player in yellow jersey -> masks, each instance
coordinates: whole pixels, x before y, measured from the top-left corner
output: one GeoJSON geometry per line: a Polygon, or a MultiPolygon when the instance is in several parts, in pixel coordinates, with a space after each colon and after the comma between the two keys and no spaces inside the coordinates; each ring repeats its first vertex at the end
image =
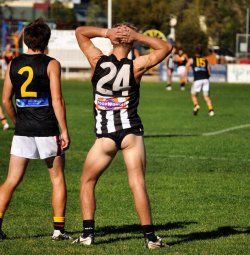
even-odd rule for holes
{"type": "Polygon", "coordinates": [[[194,107],[193,110],[193,115],[197,115],[200,108],[198,100],[198,95],[201,91],[202,89],[203,93],[203,96],[208,108],[208,112],[209,116],[214,116],[214,112],[212,103],[209,93],[210,95],[210,86],[209,79],[211,71],[210,72],[210,67],[206,58],[202,56],[202,50],[201,46],[197,46],[196,51],[196,53],[194,57],[189,59],[186,65],[186,76],[191,65],[193,72],[194,80],[191,89],[191,96],[194,107]]]}
{"type": "Polygon", "coordinates": [[[180,47],[175,55],[175,60],[174,58],[175,63],[177,66],[177,72],[180,78],[180,88],[183,92],[185,89],[185,87],[187,82],[187,78],[185,70],[185,66],[188,60],[188,55],[184,52],[182,47],[180,47]]]}

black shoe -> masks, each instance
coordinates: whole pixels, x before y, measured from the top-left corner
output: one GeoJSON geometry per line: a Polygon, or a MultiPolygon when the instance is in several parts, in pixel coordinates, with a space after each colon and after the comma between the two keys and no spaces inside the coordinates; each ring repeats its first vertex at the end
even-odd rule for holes
{"type": "Polygon", "coordinates": [[[198,115],[198,110],[199,112],[200,106],[198,105],[196,105],[193,110],[193,114],[194,116],[198,115]]]}
{"type": "Polygon", "coordinates": [[[0,240],[3,240],[7,238],[6,234],[0,229],[0,240]]]}

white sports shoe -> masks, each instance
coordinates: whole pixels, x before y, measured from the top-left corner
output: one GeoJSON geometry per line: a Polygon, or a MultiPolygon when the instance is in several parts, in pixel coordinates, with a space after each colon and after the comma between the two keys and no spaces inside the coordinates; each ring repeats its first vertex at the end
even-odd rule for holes
{"type": "Polygon", "coordinates": [[[54,232],[51,238],[53,241],[66,240],[72,240],[73,238],[67,233],[66,232],[62,233],[61,232],[60,230],[54,230],[54,232]]]}
{"type": "Polygon", "coordinates": [[[92,235],[90,235],[85,238],[84,239],[83,235],[80,235],[77,239],[72,242],[72,244],[88,245],[90,245],[94,244],[94,236],[92,235]]]}
{"type": "Polygon", "coordinates": [[[215,115],[215,114],[213,110],[209,112],[209,116],[211,117],[215,115]]]}
{"type": "Polygon", "coordinates": [[[9,129],[9,124],[7,123],[6,122],[3,126],[3,130],[5,131],[9,129]]]}
{"type": "Polygon", "coordinates": [[[147,239],[145,239],[145,247],[149,249],[154,249],[166,247],[168,246],[162,241],[160,237],[157,236],[157,240],[155,242],[151,241],[150,241],[147,239]]]}

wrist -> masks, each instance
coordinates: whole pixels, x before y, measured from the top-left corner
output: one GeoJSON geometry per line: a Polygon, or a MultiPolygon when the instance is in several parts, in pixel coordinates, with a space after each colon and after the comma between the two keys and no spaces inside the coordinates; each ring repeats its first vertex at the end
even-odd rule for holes
{"type": "Polygon", "coordinates": [[[103,37],[106,38],[107,38],[108,34],[108,30],[110,29],[105,29],[103,33],[103,37]]]}

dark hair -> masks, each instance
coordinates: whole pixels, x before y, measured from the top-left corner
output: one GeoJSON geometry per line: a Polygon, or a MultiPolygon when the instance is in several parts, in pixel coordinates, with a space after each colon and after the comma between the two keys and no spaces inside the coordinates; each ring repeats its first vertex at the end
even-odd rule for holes
{"type": "Polygon", "coordinates": [[[51,31],[49,27],[45,22],[43,18],[39,18],[34,21],[30,23],[25,27],[24,32],[24,42],[28,47],[29,48],[35,51],[35,50],[39,50],[42,52],[44,52],[47,47],[51,35],[51,31]]]}
{"type": "Polygon", "coordinates": [[[202,56],[203,52],[202,47],[201,45],[197,45],[196,50],[195,48],[195,53],[198,55],[202,56]]]}

